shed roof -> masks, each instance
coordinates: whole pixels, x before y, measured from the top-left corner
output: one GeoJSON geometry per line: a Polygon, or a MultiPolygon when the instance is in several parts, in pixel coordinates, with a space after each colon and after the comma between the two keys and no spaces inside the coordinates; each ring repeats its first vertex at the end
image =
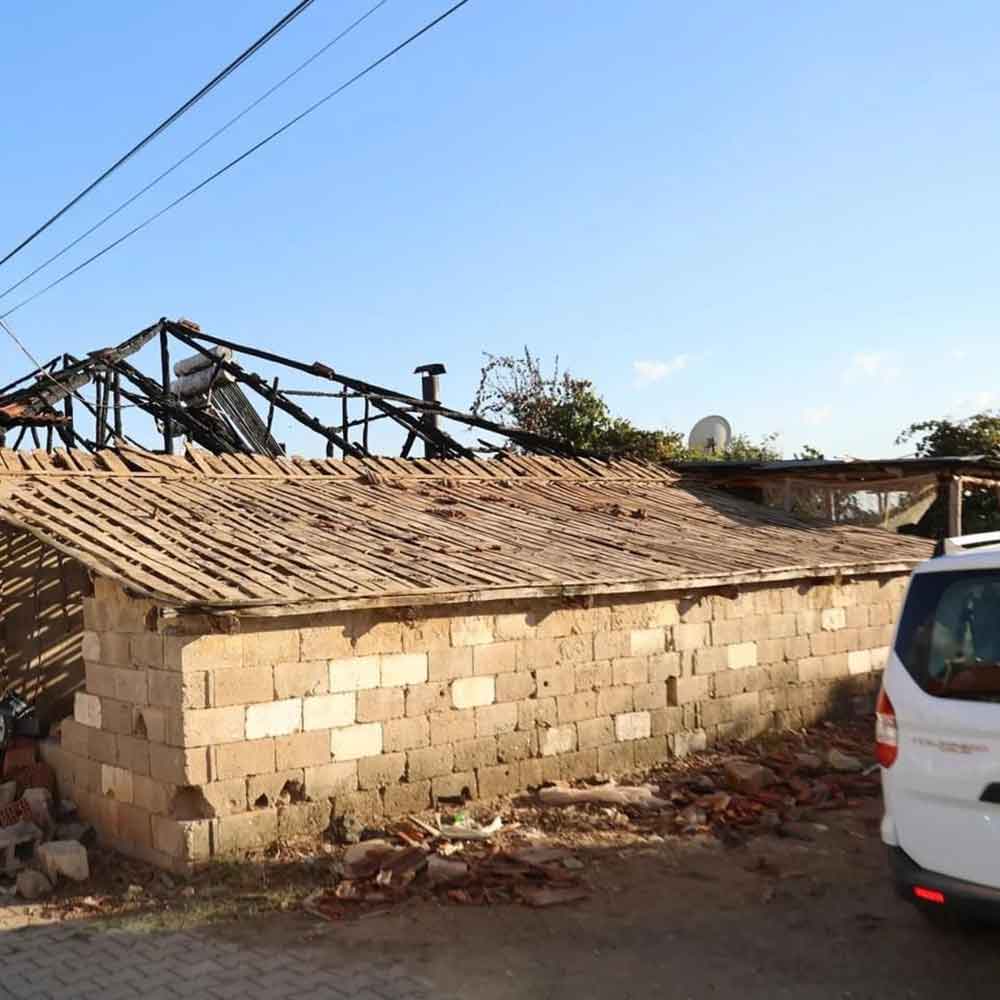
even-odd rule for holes
{"type": "Polygon", "coordinates": [[[175,457],[119,448],[92,456],[79,452],[0,452],[0,521],[25,530],[134,593],[173,607],[252,610],[259,614],[354,607],[438,603],[535,596],[689,589],[752,581],[904,570],[930,554],[930,543],[870,528],[811,524],[683,479],[672,470],[630,462],[509,456],[492,461],[379,459],[315,460],[212,455],[196,449],[175,457]]]}

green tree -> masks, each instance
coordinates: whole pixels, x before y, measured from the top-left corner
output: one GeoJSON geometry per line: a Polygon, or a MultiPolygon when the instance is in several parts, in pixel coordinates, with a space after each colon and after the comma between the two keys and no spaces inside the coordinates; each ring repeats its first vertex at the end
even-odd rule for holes
{"type": "Polygon", "coordinates": [[[757,460],[771,460],[781,457],[775,446],[776,435],[769,435],[758,446],[743,436],[736,436],[726,452],[709,455],[690,452],[681,433],[669,429],[649,430],[638,428],[629,419],[613,416],[591,380],[573,377],[568,371],[561,371],[557,357],[550,373],[543,369],[541,360],[526,347],[522,356],[486,356],[472,408],[475,413],[494,418],[555,440],[576,450],[653,461],[665,461],[698,458],[757,460]]]}

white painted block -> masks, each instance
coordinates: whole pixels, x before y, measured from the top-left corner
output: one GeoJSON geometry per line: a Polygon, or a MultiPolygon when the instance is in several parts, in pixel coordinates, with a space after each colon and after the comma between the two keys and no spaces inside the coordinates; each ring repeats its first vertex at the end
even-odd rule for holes
{"type": "Polygon", "coordinates": [[[271,737],[287,735],[302,730],[302,698],[293,698],[248,706],[246,710],[246,739],[250,740],[271,737]]]}
{"type": "Polygon", "coordinates": [[[331,732],[331,754],[334,761],[345,761],[381,755],[383,747],[383,727],[381,723],[370,723],[335,729],[331,732]]]}
{"type": "Polygon", "coordinates": [[[614,717],[616,741],[626,741],[649,738],[651,731],[651,714],[647,711],[639,712],[623,713],[614,717]]]}
{"type": "Polygon", "coordinates": [[[428,682],[428,659],[426,653],[405,654],[383,655],[381,662],[381,685],[387,687],[401,686],[413,684],[422,684],[428,682]]]}
{"type": "Polygon", "coordinates": [[[460,678],[453,681],[451,686],[452,704],[457,709],[462,709],[482,706],[491,704],[495,702],[495,678],[491,676],[481,676],[477,677],[460,678]]]}
{"type": "Polygon", "coordinates": [[[821,611],[821,629],[825,631],[833,631],[840,630],[846,627],[846,610],[843,608],[832,608],[821,611]]]}
{"type": "Polygon", "coordinates": [[[362,690],[378,687],[380,683],[380,656],[369,656],[335,660],[329,661],[329,688],[332,693],[362,690]]]}
{"type": "Polygon", "coordinates": [[[539,730],[539,739],[540,755],[545,756],[551,756],[575,751],[577,746],[577,730],[574,724],[566,725],[539,730]]]}
{"type": "Polygon", "coordinates": [[[663,628],[651,628],[647,629],[633,630],[630,634],[629,640],[630,656],[654,655],[665,652],[665,634],[663,628]]]}
{"type": "Polygon", "coordinates": [[[757,644],[753,642],[746,642],[727,646],[727,664],[730,669],[740,669],[757,666],[757,644]]]}
{"type": "Polygon", "coordinates": [[[102,709],[100,699],[96,696],[81,692],[76,692],[74,700],[74,720],[80,724],[93,728],[100,729],[102,724],[102,709]]]}
{"type": "Polygon", "coordinates": [[[350,692],[303,698],[303,729],[307,731],[336,728],[351,725],[356,721],[356,710],[357,694],[350,692]]]}

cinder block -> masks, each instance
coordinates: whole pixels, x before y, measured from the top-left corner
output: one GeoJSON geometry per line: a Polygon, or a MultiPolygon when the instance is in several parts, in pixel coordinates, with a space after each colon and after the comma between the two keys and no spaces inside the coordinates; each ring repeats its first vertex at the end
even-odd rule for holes
{"type": "Polygon", "coordinates": [[[729,669],[741,669],[757,666],[757,644],[753,642],[748,642],[726,647],[727,665],[729,669]]]}
{"type": "Polygon", "coordinates": [[[668,651],[679,651],[700,649],[710,644],[709,625],[702,623],[679,624],[673,627],[671,632],[672,646],[668,645],[668,651]]]}
{"type": "Polygon", "coordinates": [[[473,672],[478,675],[499,675],[513,673],[517,668],[519,644],[515,641],[497,642],[486,645],[480,645],[473,647],[473,672]]]}
{"type": "Polygon", "coordinates": [[[603,689],[597,692],[596,716],[609,716],[631,711],[634,707],[634,689],[630,686],[623,686],[603,689]]]}
{"type": "Polygon", "coordinates": [[[612,661],[612,679],[614,685],[621,686],[647,683],[649,676],[649,663],[647,657],[631,657],[612,661]]]}
{"type": "Polygon", "coordinates": [[[85,758],[89,757],[89,737],[90,727],[72,719],[66,719],[61,724],[60,731],[62,747],[73,755],[85,758]]]}
{"type": "Polygon", "coordinates": [[[278,818],[278,839],[285,840],[296,837],[319,837],[329,828],[331,820],[331,807],[329,802],[306,802],[300,803],[279,805],[277,812],[278,818]]]}
{"type": "Polygon", "coordinates": [[[207,747],[194,748],[188,749],[151,743],[150,748],[150,776],[155,780],[174,785],[199,785],[209,781],[209,755],[207,747]]]}
{"type": "Polygon", "coordinates": [[[209,707],[208,671],[191,671],[183,673],[164,670],[147,670],[146,675],[148,686],[148,698],[133,703],[172,708],[201,709],[209,707]]]}
{"type": "Polygon", "coordinates": [[[620,742],[641,739],[649,738],[651,730],[651,720],[649,711],[640,711],[636,712],[624,713],[614,717],[616,740],[620,742]]]}
{"type": "Polygon", "coordinates": [[[82,692],[77,692],[74,697],[74,720],[81,725],[97,729],[102,729],[102,710],[100,697],[82,692]]]}
{"type": "Polygon", "coordinates": [[[476,730],[474,709],[459,711],[450,711],[446,713],[436,713],[429,716],[431,743],[435,746],[459,743],[475,739],[476,730]]]}
{"type": "Polygon", "coordinates": [[[683,758],[693,753],[704,752],[708,747],[707,733],[703,730],[694,730],[696,731],[678,732],[668,736],[668,749],[676,758],[683,758]]]}
{"type": "Polygon", "coordinates": [[[495,636],[498,641],[507,640],[514,640],[524,638],[531,634],[532,629],[528,622],[528,613],[524,611],[517,611],[508,613],[498,614],[495,619],[495,636]]]}
{"type": "MultiPolygon", "coordinates": [[[[223,781],[234,778],[241,778],[250,775],[275,772],[278,768],[276,762],[276,745],[274,739],[266,738],[253,741],[242,741],[210,748],[211,771],[212,781],[223,781]]],[[[204,782],[190,782],[198,785],[204,782]]]]}
{"type": "Polygon", "coordinates": [[[813,656],[824,656],[833,654],[836,650],[836,638],[830,631],[822,631],[810,635],[810,648],[813,656]]]}
{"type": "Polygon", "coordinates": [[[346,761],[304,768],[304,783],[306,796],[314,801],[326,800],[350,794],[358,790],[358,761],[346,761]]]}
{"type": "Polygon", "coordinates": [[[783,659],[790,661],[794,661],[809,656],[811,652],[810,644],[808,636],[797,635],[793,637],[789,637],[784,640],[783,647],[783,659]]]}
{"type": "Polygon", "coordinates": [[[379,723],[369,723],[345,727],[331,732],[331,755],[334,761],[348,761],[380,754],[383,750],[383,725],[379,723]]]}
{"type": "Polygon", "coordinates": [[[643,769],[655,766],[663,762],[667,757],[668,750],[667,745],[667,738],[664,734],[659,736],[655,735],[647,739],[640,739],[628,744],[619,744],[633,747],[635,758],[635,768],[643,769]]]}
{"type": "MultiPolygon", "coordinates": [[[[207,678],[209,697],[209,704],[215,707],[256,704],[274,701],[274,684],[272,667],[250,667],[230,668],[207,672],[203,675],[207,678]]],[[[193,675],[186,672],[182,674],[166,672],[166,676],[172,676],[186,683],[193,675]]]]}
{"type": "Polygon", "coordinates": [[[290,698],[320,695],[328,692],[330,669],[326,661],[308,661],[304,662],[288,661],[276,663],[273,668],[273,688],[272,697],[280,701],[290,698]]]}
{"type": "Polygon", "coordinates": [[[413,717],[394,719],[383,723],[384,752],[396,752],[426,747],[430,745],[430,729],[428,717],[413,717]]]}
{"type": "Polygon", "coordinates": [[[431,617],[404,621],[402,631],[403,650],[407,652],[426,652],[431,650],[444,649],[450,647],[450,619],[446,617],[431,617]]]}
{"type": "Polygon", "coordinates": [[[133,730],[136,735],[144,736],[152,743],[166,744],[169,730],[168,723],[172,713],[166,709],[157,707],[143,706],[133,708],[133,730]]]}
{"type": "Polygon", "coordinates": [[[451,639],[453,647],[473,646],[491,643],[495,640],[494,620],[492,616],[468,616],[451,620],[451,639]]]}
{"type": "Polygon", "coordinates": [[[460,678],[453,681],[451,687],[453,706],[457,709],[463,709],[477,707],[494,703],[495,699],[495,678],[486,676],[476,677],[460,678]]]}
{"type": "Polygon", "coordinates": [[[710,621],[710,638],[713,646],[724,646],[734,644],[742,641],[742,622],[738,620],[717,620],[710,621]]]}
{"type": "Polygon", "coordinates": [[[150,770],[150,745],[148,741],[136,738],[130,735],[121,734],[118,738],[118,765],[136,775],[148,775],[150,770]]]}
{"type": "Polygon", "coordinates": [[[560,725],[576,722],[580,720],[594,718],[597,714],[597,695],[592,691],[585,691],[557,697],[557,718],[560,725]]]}
{"type": "Polygon", "coordinates": [[[796,619],[794,614],[786,613],[784,614],[772,615],[768,617],[767,621],[768,639],[785,638],[796,634],[796,619]]]}
{"type": "Polygon", "coordinates": [[[275,664],[295,661],[300,658],[300,631],[296,629],[278,629],[276,630],[247,632],[242,634],[243,644],[243,663],[246,668],[266,667],[271,668],[275,664]]]}
{"type": "Polygon", "coordinates": [[[353,639],[353,648],[356,655],[363,656],[374,654],[393,654],[402,652],[402,636],[403,628],[400,621],[374,621],[364,630],[355,633],[353,639]]]}
{"type": "Polygon", "coordinates": [[[134,798],[133,791],[133,777],[132,772],[124,768],[106,764],[102,764],[101,771],[101,794],[114,799],[118,802],[132,803],[134,798]]]}
{"type": "Polygon", "coordinates": [[[595,633],[593,638],[594,646],[594,658],[599,661],[617,659],[632,655],[631,648],[631,631],[605,631],[595,633]]]}
{"type": "Polygon", "coordinates": [[[172,858],[181,861],[199,862],[208,860],[211,855],[210,820],[178,821],[159,816],[152,816],[151,820],[153,848],[172,858]]]}
{"type": "Polygon", "coordinates": [[[528,731],[517,731],[502,734],[497,737],[497,758],[499,763],[511,763],[534,755],[537,751],[537,733],[528,731]]]}
{"type": "Polygon", "coordinates": [[[579,636],[572,636],[556,640],[556,662],[563,664],[575,664],[593,661],[593,637],[589,635],[581,635],[579,636]]]}
{"type": "Polygon", "coordinates": [[[475,772],[471,771],[465,771],[442,776],[432,779],[431,788],[433,801],[444,798],[475,798],[479,795],[475,772]]]}
{"type": "Polygon", "coordinates": [[[821,629],[824,631],[835,631],[846,627],[846,611],[841,607],[822,609],[821,616],[821,629]]]}
{"type": "Polygon", "coordinates": [[[497,743],[495,738],[482,738],[456,743],[453,748],[454,756],[454,766],[457,771],[468,771],[497,764],[497,743]]]}
{"type": "Polygon", "coordinates": [[[559,663],[560,640],[553,638],[528,638],[521,641],[518,648],[518,662],[517,666],[519,670],[540,671],[552,668],[559,663]]]}
{"type": "Polygon", "coordinates": [[[479,792],[481,798],[488,799],[511,794],[519,790],[520,786],[519,778],[520,774],[517,763],[480,768],[477,773],[479,792]]]}
{"type": "Polygon", "coordinates": [[[387,787],[384,792],[384,808],[387,815],[397,815],[423,811],[431,806],[431,782],[427,780],[405,783],[387,787]]]}
{"type": "Polygon", "coordinates": [[[601,717],[579,721],[577,725],[578,737],[578,745],[581,750],[610,745],[615,742],[613,718],[609,717],[601,717]]]}
{"type": "Polygon", "coordinates": [[[117,744],[118,736],[112,733],[88,728],[88,748],[87,757],[105,764],[116,765],[118,758],[117,744]]]}
{"type": "Polygon", "coordinates": [[[143,632],[130,636],[130,662],[132,667],[138,669],[162,669],[164,665],[164,636],[154,632],[143,632]]]}
{"type": "MultiPolygon", "coordinates": [[[[564,754],[556,758],[558,769],[558,780],[566,781],[589,778],[595,774],[601,769],[599,764],[601,749],[588,749],[564,754]]],[[[543,761],[543,774],[547,761],[543,761]]]]}
{"type": "Polygon", "coordinates": [[[402,688],[377,688],[357,692],[357,718],[359,722],[376,722],[402,717],[405,713],[405,696],[402,688]]]}
{"type": "Polygon", "coordinates": [[[575,723],[539,730],[539,751],[542,756],[552,756],[572,752],[577,749],[577,731],[575,723]]]}
{"type": "Polygon", "coordinates": [[[133,775],[133,800],[135,805],[152,814],[164,815],[168,813],[172,797],[177,787],[164,784],[144,775],[133,775]]]}
{"type": "MultiPolygon", "coordinates": [[[[228,781],[214,782],[199,786],[197,790],[201,795],[209,818],[214,818],[247,812],[248,807],[248,780],[244,778],[237,778],[228,781]]],[[[255,785],[259,778],[250,778],[249,783],[255,785]]],[[[205,818],[199,815],[189,818],[205,818]]],[[[259,793],[249,802],[253,803],[259,793]]]]}
{"type": "Polygon", "coordinates": [[[573,610],[552,606],[544,607],[534,609],[530,612],[528,620],[534,627],[534,634],[540,638],[561,638],[571,634],[574,622],[573,610]]]}
{"type": "Polygon", "coordinates": [[[214,827],[215,845],[215,853],[222,856],[230,855],[257,848],[269,846],[278,838],[277,809],[270,808],[237,815],[222,817],[217,820],[214,827]]]}
{"type": "Polygon", "coordinates": [[[693,651],[693,672],[697,675],[707,675],[725,669],[728,663],[727,647],[711,646],[693,651]]]}
{"type": "Polygon", "coordinates": [[[302,730],[302,699],[291,698],[260,705],[251,705],[246,708],[246,739],[251,740],[261,738],[287,735],[302,730]]]}
{"type": "Polygon", "coordinates": [[[539,697],[550,697],[571,694],[575,689],[575,681],[574,668],[570,665],[545,669],[538,669],[536,673],[537,693],[539,697]]]}
{"type": "Polygon", "coordinates": [[[447,681],[457,678],[465,678],[473,676],[474,671],[473,660],[473,649],[469,646],[449,649],[433,650],[428,653],[428,680],[433,681],[447,681]]]}
{"type": "Polygon", "coordinates": [[[332,804],[332,816],[347,815],[352,815],[363,824],[372,825],[380,822],[385,812],[381,792],[370,790],[358,791],[346,793],[335,798],[332,804]]]}
{"type": "Polygon", "coordinates": [[[454,766],[454,752],[450,746],[443,746],[412,750],[406,753],[406,775],[408,780],[413,781],[435,778],[451,773],[454,766]]]}
{"type": "Polygon", "coordinates": [[[443,682],[430,682],[430,683],[411,686],[405,689],[405,714],[410,717],[450,711],[451,705],[450,685],[443,682]]]}
{"type": "Polygon", "coordinates": [[[295,658],[303,661],[318,660],[340,660],[352,657],[354,649],[343,625],[327,625],[300,629],[300,650],[295,658]]]}
{"type": "Polygon", "coordinates": [[[422,684],[428,682],[428,658],[426,653],[406,653],[402,654],[383,656],[381,660],[381,684],[385,687],[395,687],[414,684],[422,684]]]}
{"type": "Polygon", "coordinates": [[[513,703],[505,703],[480,707],[475,709],[477,738],[495,736],[502,733],[511,733],[517,728],[518,716],[517,705],[513,703]]]}
{"type": "Polygon", "coordinates": [[[303,726],[304,731],[311,731],[336,728],[352,724],[356,721],[377,721],[375,720],[362,720],[358,714],[356,702],[360,695],[353,692],[315,696],[302,698],[303,726]]]}
{"type": "Polygon", "coordinates": [[[384,753],[380,755],[359,760],[357,764],[358,781],[360,789],[378,789],[402,781],[406,774],[407,755],[403,753],[384,753]]]}
{"type": "Polygon", "coordinates": [[[634,630],[629,633],[629,656],[634,657],[648,656],[665,652],[666,637],[663,628],[649,628],[647,629],[634,630]]]}
{"type": "Polygon", "coordinates": [[[683,710],[679,707],[667,707],[650,711],[651,726],[650,731],[652,737],[671,734],[680,731],[684,728],[683,710]]]}
{"type": "Polygon", "coordinates": [[[279,771],[315,766],[327,763],[330,759],[330,734],[325,731],[309,731],[274,739],[275,769],[279,771]]]}
{"type": "Polygon", "coordinates": [[[681,676],[681,653],[672,652],[654,656],[648,658],[649,672],[649,682],[662,682],[671,677],[681,676]]]}
{"type": "Polygon", "coordinates": [[[613,682],[611,662],[597,662],[578,665],[574,667],[574,685],[577,692],[596,692],[603,688],[611,686],[613,682]]]}
{"type": "Polygon", "coordinates": [[[517,702],[534,696],[537,688],[535,676],[530,671],[512,674],[500,674],[496,679],[496,699],[498,703],[517,702]]]}
{"type": "Polygon", "coordinates": [[[366,690],[380,686],[380,666],[381,658],[377,656],[368,656],[334,660],[328,663],[328,675],[329,689],[330,693],[366,690]]]}
{"type": "Polygon", "coordinates": [[[666,682],[638,685],[634,689],[634,706],[636,710],[651,710],[665,707],[667,703],[667,693],[666,682]]]}
{"type": "Polygon", "coordinates": [[[227,667],[241,667],[243,663],[243,636],[238,634],[214,634],[198,636],[170,635],[164,637],[164,664],[167,669],[184,670],[209,670],[227,667]]]}
{"type": "Polygon", "coordinates": [[[518,728],[524,730],[532,730],[537,726],[554,726],[557,722],[557,715],[556,698],[533,698],[526,701],[518,702],[518,728]]]}

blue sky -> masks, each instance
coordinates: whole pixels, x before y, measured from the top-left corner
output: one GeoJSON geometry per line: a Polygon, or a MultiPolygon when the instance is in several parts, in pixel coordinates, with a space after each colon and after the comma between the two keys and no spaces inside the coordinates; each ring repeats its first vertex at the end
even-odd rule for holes
{"type": "MultiPolygon", "coordinates": [[[[992,363],[998,303],[1000,7],[989,3],[681,4],[647,0],[473,0],[456,16],[278,141],[94,266],[9,318],[38,356],[105,347],[164,315],[192,317],[211,332],[330,364],[359,377],[417,391],[416,363],[446,361],[445,401],[464,408],[471,401],[483,352],[513,352],[524,345],[595,381],[613,409],[645,426],[686,430],[703,413],[720,412],[751,438],[777,430],[788,456],[807,441],[832,454],[895,455],[894,436],[908,422],[1000,404],[992,363]]],[[[290,0],[77,4],[57,0],[5,9],[1,244],[9,249],[291,6],[290,0]]],[[[372,1],[319,0],[285,33],[65,219],[0,270],[4,287],[77,235],[340,30],[372,1]]],[[[367,24],[53,269],[53,277],[200,179],[449,5],[429,0],[390,0],[367,24]]],[[[27,361],[0,345],[0,381],[21,373],[27,361]]],[[[308,440],[279,422],[279,433],[294,446],[308,440]]]]}

